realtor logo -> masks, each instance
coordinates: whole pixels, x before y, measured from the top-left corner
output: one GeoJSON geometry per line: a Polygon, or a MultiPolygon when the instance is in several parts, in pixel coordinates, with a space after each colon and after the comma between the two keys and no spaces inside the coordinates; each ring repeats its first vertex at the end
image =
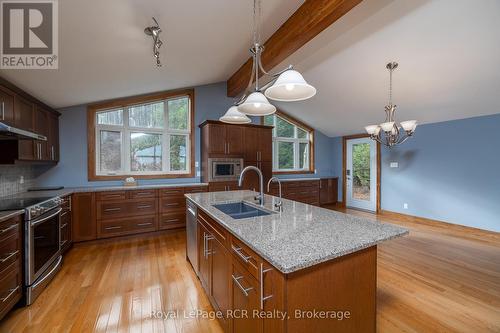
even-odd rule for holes
{"type": "Polygon", "coordinates": [[[1,34],[0,68],[5,69],[58,69],[58,21],[57,0],[34,0],[28,1],[0,0],[1,34]]]}

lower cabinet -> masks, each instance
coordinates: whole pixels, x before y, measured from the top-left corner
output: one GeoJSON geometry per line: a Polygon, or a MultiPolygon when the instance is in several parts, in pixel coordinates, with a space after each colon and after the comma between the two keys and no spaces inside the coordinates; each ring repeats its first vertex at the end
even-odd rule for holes
{"type": "Polygon", "coordinates": [[[71,247],[72,243],[72,227],[71,196],[66,196],[62,198],[62,202],[61,207],[62,207],[61,216],[60,233],[61,239],[61,251],[63,255],[71,247]]]}
{"type": "Polygon", "coordinates": [[[256,333],[263,332],[263,320],[255,316],[254,315],[254,311],[260,311],[260,293],[259,282],[246,270],[241,267],[237,262],[233,262],[231,278],[232,278],[232,302],[233,309],[240,311],[242,315],[237,317],[233,318],[233,332],[244,333],[256,333]]]}
{"type": "Polygon", "coordinates": [[[72,237],[74,242],[78,242],[92,240],[96,239],[97,235],[97,228],[95,214],[95,193],[76,193],[72,195],[72,237]]]}
{"type": "Polygon", "coordinates": [[[214,192],[229,191],[240,190],[239,186],[238,185],[238,181],[225,181],[221,182],[210,182],[209,185],[209,192],[214,192]]]}

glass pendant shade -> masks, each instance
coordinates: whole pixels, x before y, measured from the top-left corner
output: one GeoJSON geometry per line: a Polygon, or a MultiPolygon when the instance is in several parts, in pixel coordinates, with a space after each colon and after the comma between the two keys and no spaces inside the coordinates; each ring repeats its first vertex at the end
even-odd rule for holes
{"type": "Polygon", "coordinates": [[[239,111],[247,115],[258,116],[263,116],[272,114],[276,112],[276,107],[269,103],[268,99],[260,92],[257,91],[250,94],[243,103],[238,106],[238,111],[239,111]]]}
{"type": "Polygon", "coordinates": [[[410,132],[414,131],[417,125],[417,121],[415,120],[411,120],[407,121],[404,121],[400,123],[402,128],[406,131],[408,132],[409,130],[410,132]]]}
{"type": "Polygon", "coordinates": [[[276,82],[265,91],[265,96],[273,100],[289,102],[305,100],[313,97],[316,93],[316,88],[308,84],[300,73],[292,69],[284,71],[277,79],[276,82]]]}
{"type": "Polygon", "coordinates": [[[377,128],[380,126],[376,125],[370,125],[365,127],[366,132],[370,135],[376,135],[377,128]]]}
{"type": "Polygon", "coordinates": [[[228,110],[223,116],[219,118],[219,120],[226,123],[237,124],[242,124],[249,123],[252,121],[247,116],[239,111],[237,106],[231,106],[228,110]]]}
{"type": "Polygon", "coordinates": [[[381,127],[384,132],[390,132],[393,128],[394,126],[394,122],[387,122],[380,124],[381,127]]]}

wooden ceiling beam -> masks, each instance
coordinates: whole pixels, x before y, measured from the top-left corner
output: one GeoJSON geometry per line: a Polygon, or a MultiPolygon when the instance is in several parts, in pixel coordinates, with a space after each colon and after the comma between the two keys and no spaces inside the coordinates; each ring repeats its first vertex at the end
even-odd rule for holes
{"type": "MultiPolygon", "coordinates": [[[[264,44],[265,50],[262,54],[262,65],[268,70],[272,69],[283,61],[325,29],[344,15],[363,0],[306,0],[290,17],[264,44]]],[[[236,97],[244,91],[249,81],[252,69],[252,59],[250,58],[227,80],[227,96],[232,97],[236,97]]]]}

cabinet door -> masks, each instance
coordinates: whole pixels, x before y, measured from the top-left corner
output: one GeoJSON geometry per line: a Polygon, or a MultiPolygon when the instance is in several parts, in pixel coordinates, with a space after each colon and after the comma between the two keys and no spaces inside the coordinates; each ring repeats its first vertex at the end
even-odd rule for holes
{"type": "Polygon", "coordinates": [[[233,125],[226,125],[226,146],[227,144],[226,153],[228,155],[235,155],[242,156],[244,151],[243,136],[243,129],[241,126],[233,125]]]}
{"type": "Polygon", "coordinates": [[[29,131],[34,131],[34,104],[28,101],[17,95],[16,94],[14,101],[14,106],[15,126],[21,129],[29,131]]]}
{"type": "MultiPolygon", "coordinates": [[[[224,246],[214,239],[210,241],[211,245],[212,267],[212,295],[218,309],[224,316],[231,307],[230,298],[231,282],[230,278],[231,274],[231,259],[230,255],[224,247],[224,246]]],[[[229,321],[225,316],[221,322],[225,327],[225,331],[228,332],[229,326],[229,321]]]]}
{"type": "Polygon", "coordinates": [[[208,295],[212,294],[211,293],[210,282],[211,282],[210,277],[211,255],[210,257],[210,241],[206,239],[209,235],[209,232],[207,230],[202,224],[198,223],[198,248],[199,256],[198,254],[199,262],[199,277],[203,287],[208,295]]]}
{"type": "MultiPolygon", "coordinates": [[[[35,113],[35,124],[34,122],[35,129],[35,133],[43,135],[49,138],[49,112],[45,110],[38,106],[37,105],[35,113]]],[[[40,160],[50,160],[50,156],[48,146],[48,141],[38,141],[40,160]]]]}
{"type": "Polygon", "coordinates": [[[263,332],[263,320],[257,317],[252,315],[254,310],[260,310],[260,303],[259,284],[250,274],[247,270],[243,269],[240,265],[233,263],[232,276],[231,275],[232,281],[233,309],[241,310],[246,312],[248,319],[241,315],[241,318],[233,318],[233,332],[244,333],[259,333],[263,332]]]}
{"type": "Polygon", "coordinates": [[[14,93],[8,89],[0,85],[0,122],[10,125],[15,125],[14,108],[14,93]]]}
{"type": "Polygon", "coordinates": [[[226,126],[218,124],[210,124],[206,126],[208,126],[209,136],[209,143],[208,148],[209,154],[216,154],[225,155],[227,150],[226,143],[226,126]]]}
{"type": "Polygon", "coordinates": [[[244,157],[245,161],[258,161],[259,139],[260,128],[251,127],[244,127],[244,157]]]}
{"type": "Polygon", "coordinates": [[[59,117],[51,112],[48,117],[49,121],[48,136],[48,142],[47,140],[49,159],[52,161],[59,161],[59,117]]]}
{"type": "Polygon", "coordinates": [[[258,147],[259,154],[259,161],[266,162],[272,162],[272,129],[263,128],[259,128],[259,149],[258,147]]]}
{"type": "Polygon", "coordinates": [[[94,193],[77,193],[72,196],[72,236],[74,242],[90,240],[96,239],[97,228],[95,216],[95,208],[94,193]]]}
{"type": "Polygon", "coordinates": [[[39,159],[37,142],[39,142],[35,140],[23,139],[18,141],[18,158],[19,160],[30,161],[37,160],[39,159]]]}
{"type": "Polygon", "coordinates": [[[321,179],[320,182],[320,204],[327,204],[330,202],[330,198],[329,179],[321,179]]]}

